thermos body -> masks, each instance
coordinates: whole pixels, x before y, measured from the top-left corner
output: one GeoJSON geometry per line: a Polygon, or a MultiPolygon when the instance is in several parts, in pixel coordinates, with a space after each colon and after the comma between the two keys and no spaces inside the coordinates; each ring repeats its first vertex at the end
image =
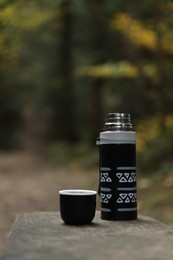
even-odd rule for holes
{"type": "MultiPolygon", "coordinates": [[[[137,199],[136,176],[136,133],[133,131],[121,130],[118,127],[118,130],[109,131],[104,131],[100,133],[98,144],[99,144],[99,166],[100,170],[99,183],[99,191],[101,202],[101,218],[107,220],[132,220],[137,218],[137,199]]],[[[119,115],[126,115],[126,118],[128,114],[121,114],[119,115]]],[[[116,113],[116,117],[120,114],[116,113]]]]}

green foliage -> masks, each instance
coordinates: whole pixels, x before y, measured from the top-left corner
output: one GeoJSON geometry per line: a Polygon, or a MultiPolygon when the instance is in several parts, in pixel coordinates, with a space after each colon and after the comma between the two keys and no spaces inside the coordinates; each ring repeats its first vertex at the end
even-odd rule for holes
{"type": "MultiPolygon", "coordinates": [[[[50,153],[61,160],[79,158],[94,162],[95,155],[88,148],[78,145],[74,147],[69,146],[69,141],[80,143],[92,142],[97,132],[101,130],[104,114],[111,111],[126,111],[132,114],[133,119],[156,118],[158,114],[163,118],[167,118],[173,111],[173,91],[172,87],[173,81],[172,73],[173,69],[173,36],[172,32],[173,24],[172,16],[173,12],[173,1],[156,0],[140,2],[136,0],[130,1],[121,0],[113,1],[87,1],[83,0],[79,1],[60,0],[12,1],[2,0],[0,4],[0,101],[0,148],[12,147],[19,142],[19,137],[22,132],[22,120],[25,109],[31,107],[40,112],[49,116],[49,125],[47,135],[49,140],[56,143],[50,146],[50,153]],[[84,156],[88,153],[94,159],[90,160],[90,156],[84,156]]],[[[148,134],[145,134],[139,122],[137,126],[137,132],[141,137],[140,142],[143,146],[139,153],[140,164],[143,172],[148,172],[148,166],[152,172],[171,167],[172,143],[173,143],[172,126],[157,124],[157,129],[148,125],[143,126],[148,134]],[[147,132],[147,126],[151,131],[147,132]]]]}
{"type": "Polygon", "coordinates": [[[153,175],[153,174],[158,177],[156,178],[161,178],[172,173],[173,161],[172,163],[173,145],[173,126],[171,116],[169,120],[168,119],[167,121],[165,117],[165,125],[162,124],[162,131],[160,126],[159,125],[160,121],[156,120],[155,119],[153,123],[151,117],[150,120],[150,128],[146,123],[145,127],[148,128],[145,134],[138,136],[138,161],[139,169],[142,174],[153,175]],[[140,138],[143,138],[142,143],[140,142],[140,138]]]}

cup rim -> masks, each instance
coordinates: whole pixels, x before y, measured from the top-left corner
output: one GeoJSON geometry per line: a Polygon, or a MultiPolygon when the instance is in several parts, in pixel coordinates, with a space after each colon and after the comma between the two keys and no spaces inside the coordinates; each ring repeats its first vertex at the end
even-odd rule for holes
{"type": "Polygon", "coordinates": [[[87,196],[96,195],[97,193],[96,191],[92,190],[76,189],[67,189],[65,190],[60,190],[59,193],[61,195],[77,196],[87,196]]]}

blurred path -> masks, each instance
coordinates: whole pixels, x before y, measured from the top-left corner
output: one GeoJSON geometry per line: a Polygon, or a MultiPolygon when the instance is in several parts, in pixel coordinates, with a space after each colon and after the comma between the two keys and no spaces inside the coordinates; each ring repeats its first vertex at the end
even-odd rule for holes
{"type": "Polygon", "coordinates": [[[97,172],[93,170],[89,171],[89,172],[82,169],[77,164],[73,163],[63,166],[52,165],[38,155],[27,152],[16,152],[12,153],[0,154],[0,196],[1,200],[0,207],[0,249],[3,248],[7,235],[15,219],[17,213],[36,211],[55,211],[59,209],[58,200],[58,190],[68,188],[91,188],[95,189],[97,184],[97,172]]]}

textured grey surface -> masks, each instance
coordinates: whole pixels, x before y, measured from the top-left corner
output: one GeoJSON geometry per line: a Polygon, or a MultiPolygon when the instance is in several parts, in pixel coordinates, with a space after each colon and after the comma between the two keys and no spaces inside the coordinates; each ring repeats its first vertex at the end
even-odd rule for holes
{"type": "Polygon", "coordinates": [[[173,229],[169,226],[147,217],[140,216],[138,220],[132,221],[104,221],[100,219],[100,213],[96,212],[96,217],[91,225],[81,226],[68,226],[63,223],[58,212],[33,212],[19,215],[16,220],[9,235],[7,245],[0,259],[1,260],[9,260],[13,259],[18,260],[52,260],[56,259],[67,260],[79,259],[86,260],[86,259],[97,260],[107,259],[112,260],[126,259],[131,260],[141,260],[145,259],[168,260],[173,260],[173,229]]]}

